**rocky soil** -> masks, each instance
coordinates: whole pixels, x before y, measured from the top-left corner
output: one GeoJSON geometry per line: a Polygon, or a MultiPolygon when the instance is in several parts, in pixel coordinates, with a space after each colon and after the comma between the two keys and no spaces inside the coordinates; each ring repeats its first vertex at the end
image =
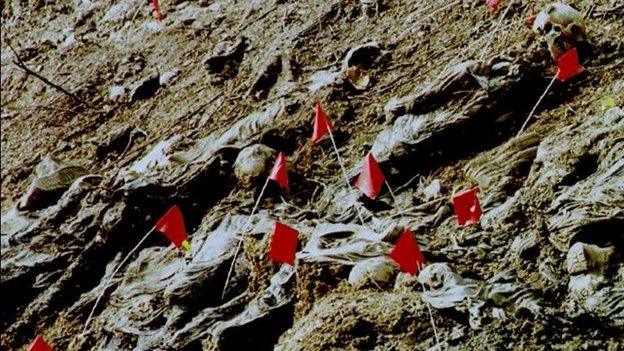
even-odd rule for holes
{"type": "Polygon", "coordinates": [[[549,2],[503,0],[496,11],[490,11],[482,0],[431,1],[383,0],[285,1],[281,0],[161,1],[164,21],[155,21],[145,1],[12,1],[2,2],[2,259],[1,350],[22,350],[39,334],[58,350],[542,350],[620,350],[624,348],[624,10],[620,0],[568,1],[585,15],[589,44],[580,51],[586,73],[564,83],[556,81],[522,134],[517,132],[555,73],[552,57],[526,20],[549,2]],[[374,202],[346,186],[328,137],[313,147],[310,143],[315,101],[321,101],[335,128],[336,143],[351,178],[358,173],[361,160],[370,150],[380,163],[396,198],[386,188],[374,202]],[[181,208],[192,247],[188,253],[177,250],[161,235],[151,235],[115,275],[114,268],[171,205],[181,208]],[[386,258],[401,228],[411,227],[426,257],[428,266],[415,278],[401,272],[386,258]],[[275,219],[299,230],[300,244],[295,267],[273,263],[266,257],[269,235],[275,219]],[[476,226],[457,227],[450,202],[453,193],[477,185],[484,214],[476,226]],[[252,219],[250,213],[278,150],[287,156],[291,190],[284,195],[271,183],[252,219]],[[84,332],[89,314],[101,292],[105,292],[84,332]],[[232,280],[224,286],[233,259],[232,280]],[[241,255],[233,256],[242,236],[241,255]]]}

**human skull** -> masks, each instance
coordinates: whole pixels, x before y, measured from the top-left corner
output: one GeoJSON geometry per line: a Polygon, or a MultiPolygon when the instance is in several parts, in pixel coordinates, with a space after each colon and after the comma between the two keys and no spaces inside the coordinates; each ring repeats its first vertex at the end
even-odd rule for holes
{"type": "Polygon", "coordinates": [[[551,3],[538,13],[533,24],[533,30],[537,35],[541,36],[542,40],[546,43],[551,54],[555,59],[559,57],[569,49],[586,40],[586,30],[583,16],[579,11],[568,5],[563,3],[551,3]]]}
{"type": "Polygon", "coordinates": [[[443,287],[452,285],[456,285],[460,279],[458,275],[452,271],[450,267],[445,263],[434,263],[429,265],[420,271],[418,278],[419,282],[427,286],[432,289],[439,289],[443,287]]]}
{"type": "Polygon", "coordinates": [[[254,144],[241,150],[234,163],[234,172],[236,177],[244,188],[251,185],[255,179],[268,171],[269,163],[270,158],[274,155],[275,151],[269,147],[261,144],[254,144]]]}

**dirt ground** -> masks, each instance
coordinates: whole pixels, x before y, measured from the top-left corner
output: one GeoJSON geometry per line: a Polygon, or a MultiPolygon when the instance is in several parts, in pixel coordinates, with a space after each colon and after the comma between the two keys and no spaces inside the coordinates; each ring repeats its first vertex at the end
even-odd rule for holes
{"type": "Polygon", "coordinates": [[[2,304],[2,350],[23,350],[36,335],[42,335],[58,350],[241,350],[428,350],[443,349],[472,350],[616,350],[624,348],[624,261],[621,253],[624,243],[624,130],[620,108],[624,107],[624,8],[618,0],[567,1],[585,16],[589,47],[581,53],[586,73],[566,83],[554,83],[520,138],[515,136],[557,68],[527,21],[549,1],[504,1],[492,12],[482,0],[432,1],[235,1],[161,1],[164,21],[155,21],[145,1],[3,1],[2,5],[2,288],[10,296],[2,304]],[[194,248],[218,232],[219,224],[231,215],[249,215],[264,180],[247,186],[235,178],[232,165],[241,148],[258,143],[287,153],[291,188],[284,201],[273,187],[259,207],[263,214],[300,226],[302,249],[319,223],[359,223],[353,211],[340,206],[344,180],[328,139],[311,148],[313,105],[319,99],[335,126],[335,140],[348,171],[356,170],[363,156],[386,141],[378,136],[398,125],[402,115],[426,116],[428,123],[445,110],[458,118],[456,123],[414,132],[415,141],[398,145],[379,161],[397,195],[398,203],[385,190],[377,201],[359,200],[370,215],[366,224],[403,219],[414,231],[429,263],[446,263],[461,277],[481,282],[482,294],[447,308],[428,307],[420,286],[400,287],[396,275],[388,286],[354,287],[347,282],[351,266],[338,262],[296,262],[293,283],[274,293],[271,280],[282,268],[266,260],[267,233],[258,232],[246,237],[229,292],[220,298],[231,256],[218,256],[213,266],[174,252],[163,238],[151,237],[112,284],[85,335],[79,336],[112,262],[128,252],[166,208],[175,203],[182,208],[194,248]],[[47,154],[62,163],[79,164],[92,179],[87,185],[69,189],[39,209],[15,209],[37,176],[35,168],[47,154]],[[602,269],[589,272],[601,277],[587,301],[578,304],[568,289],[574,279],[565,259],[576,241],[614,251],[602,269]],[[379,52],[361,62],[370,81],[364,90],[352,87],[342,76],[314,91],[309,88],[317,72],[342,73],[343,59],[353,47],[373,41],[379,52]],[[485,217],[491,216],[496,224],[457,228],[452,215],[449,199],[457,190],[480,185],[485,217]],[[130,182],[124,174],[160,142],[175,138],[172,149],[195,161],[172,162],[130,182]],[[436,84],[448,78],[448,70],[469,59],[479,63],[491,86],[436,84]],[[278,105],[277,117],[230,142],[217,140],[254,113],[270,110],[278,105]],[[433,83],[443,94],[419,100],[411,111],[393,115],[385,108],[391,99],[430,90],[433,83]],[[168,296],[180,272],[197,281],[179,301],[168,296]],[[436,179],[443,185],[429,209],[422,189],[436,179]],[[498,81],[491,72],[499,61],[519,68],[498,81]],[[14,231],[13,211],[18,211],[29,225],[14,231]],[[260,306],[267,291],[275,294],[275,302],[265,312],[260,306]],[[516,258],[514,250],[526,243],[516,258]],[[478,314],[479,326],[470,323],[478,314]]]}

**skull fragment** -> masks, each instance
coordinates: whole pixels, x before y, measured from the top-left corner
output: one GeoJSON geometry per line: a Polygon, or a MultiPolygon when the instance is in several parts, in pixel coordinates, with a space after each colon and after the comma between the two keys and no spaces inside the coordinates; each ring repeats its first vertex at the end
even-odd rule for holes
{"type": "Polygon", "coordinates": [[[579,11],[568,5],[563,3],[551,3],[538,13],[533,24],[533,30],[548,47],[552,57],[556,59],[572,47],[576,47],[581,43],[586,42],[586,29],[582,14],[579,11]]]}

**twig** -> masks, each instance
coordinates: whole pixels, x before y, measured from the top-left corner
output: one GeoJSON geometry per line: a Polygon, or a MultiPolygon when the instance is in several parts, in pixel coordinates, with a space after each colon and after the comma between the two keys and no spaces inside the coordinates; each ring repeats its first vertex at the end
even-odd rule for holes
{"type": "Polygon", "coordinates": [[[28,67],[11,44],[9,40],[7,40],[7,44],[15,56],[13,63],[28,74],[33,76],[37,78],[46,84],[56,89],[71,98],[75,101],[88,107],[92,109],[92,106],[86,102],[64,88],[39,74],[28,67]]]}

